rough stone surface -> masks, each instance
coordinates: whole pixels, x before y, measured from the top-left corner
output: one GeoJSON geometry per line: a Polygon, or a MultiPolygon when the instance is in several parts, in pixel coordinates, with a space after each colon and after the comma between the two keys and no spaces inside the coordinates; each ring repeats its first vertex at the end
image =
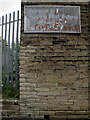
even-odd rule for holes
{"type": "Polygon", "coordinates": [[[25,117],[27,116],[31,118],[44,119],[44,117],[48,117],[52,119],[52,120],[69,119],[87,119],[88,109],[88,55],[89,57],[88,50],[89,41],[88,34],[88,3],[77,3],[79,2],[74,3],[48,2],[50,3],[36,2],[38,3],[28,2],[22,2],[22,11],[21,32],[21,38],[20,59],[20,115],[21,117],[25,117]],[[81,33],[79,34],[24,34],[24,5],[63,5],[80,6],[81,10],[81,33]]]}
{"type": "Polygon", "coordinates": [[[2,102],[2,118],[4,119],[8,118],[6,119],[10,119],[11,117],[11,119],[15,118],[19,118],[19,100],[17,99],[10,100],[6,99],[3,99],[2,102]]]}

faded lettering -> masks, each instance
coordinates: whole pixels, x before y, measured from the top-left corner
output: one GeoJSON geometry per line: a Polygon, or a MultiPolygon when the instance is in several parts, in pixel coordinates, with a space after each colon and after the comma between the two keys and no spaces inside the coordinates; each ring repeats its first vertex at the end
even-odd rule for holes
{"type": "Polygon", "coordinates": [[[80,32],[80,24],[79,7],[78,7],[78,11],[77,8],[77,7],[59,7],[57,8],[53,7],[49,8],[51,7],[46,7],[40,6],[40,9],[39,7],[33,8],[35,7],[30,7],[28,13],[26,10],[26,17],[28,17],[30,22],[29,21],[30,25],[25,24],[27,25],[27,29],[30,31],[43,31],[41,32],[49,31],[53,31],[68,32],[73,32],[77,33],[80,32]],[[77,11],[75,11],[76,9],[77,11]]]}

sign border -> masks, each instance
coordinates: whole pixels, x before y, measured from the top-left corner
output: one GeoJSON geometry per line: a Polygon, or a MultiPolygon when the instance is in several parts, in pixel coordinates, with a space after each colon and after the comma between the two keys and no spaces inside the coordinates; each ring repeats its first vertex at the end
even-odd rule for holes
{"type": "Polygon", "coordinates": [[[80,6],[67,6],[53,5],[25,5],[24,8],[24,33],[79,33],[80,35],[81,31],[81,17],[80,10],[80,6]],[[73,32],[65,31],[67,32],[63,31],[62,32],[60,31],[31,31],[25,30],[26,26],[25,22],[26,23],[25,9],[27,7],[32,7],[30,8],[37,7],[44,7],[42,8],[47,7],[78,7],[79,9],[79,22],[80,28],[80,32],[76,32],[72,31],[73,32]]]}

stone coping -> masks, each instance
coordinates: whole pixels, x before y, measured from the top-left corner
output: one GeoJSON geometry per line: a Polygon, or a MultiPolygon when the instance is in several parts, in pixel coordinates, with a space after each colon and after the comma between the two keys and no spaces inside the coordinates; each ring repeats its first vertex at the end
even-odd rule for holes
{"type": "Polygon", "coordinates": [[[89,2],[90,0],[21,0],[21,2],[89,2]]]}

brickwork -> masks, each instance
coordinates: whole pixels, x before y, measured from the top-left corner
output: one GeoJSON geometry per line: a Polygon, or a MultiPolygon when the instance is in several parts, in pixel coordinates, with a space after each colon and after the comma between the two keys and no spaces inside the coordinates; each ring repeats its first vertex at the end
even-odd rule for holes
{"type": "Polygon", "coordinates": [[[83,118],[83,119],[87,118],[88,110],[88,43],[89,45],[88,38],[88,3],[69,3],[53,2],[47,3],[39,2],[41,3],[26,2],[22,2],[22,11],[21,32],[21,38],[20,59],[20,115],[21,117],[25,117],[27,116],[32,118],[43,119],[47,114],[52,119],[50,120],[62,119],[74,119],[74,118],[78,119],[83,118]],[[24,5],[63,5],[80,6],[81,10],[81,33],[79,34],[24,34],[24,5]]]}
{"type": "Polygon", "coordinates": [[[8,119],[6,118],[11,119],[16,118],[14,119],[18,118],[19,118],[19,100],[17,99],[11,100],[3,99],[2,102],[2,118],[4,119],[8,119]]]}

